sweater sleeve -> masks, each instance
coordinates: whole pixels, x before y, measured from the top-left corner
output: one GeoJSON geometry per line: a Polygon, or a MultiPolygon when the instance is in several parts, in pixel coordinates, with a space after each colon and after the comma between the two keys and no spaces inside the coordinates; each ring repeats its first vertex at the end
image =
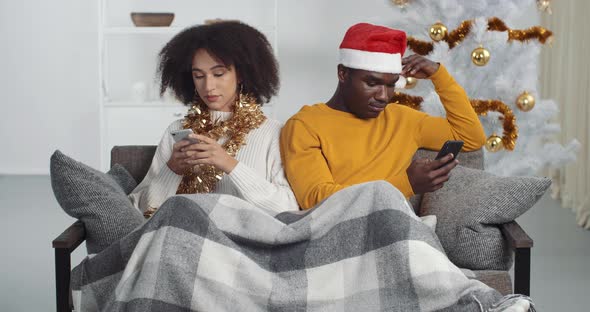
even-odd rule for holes
{"type": "Polygon", "coordinates": [[[297,202],[285,175],[282,164],[280,153],[278,135],[271,143],[268,149],[266,160],[269,180],[242,162],[239,162],[237,166],[230,172],[229,177],[243,199],[255,205],[256,206],[279,212],[296,210],[300,210],[297,202]]]}
{"type": "Polygon", "coordinates": [[[175,194],[182,179],[182,176],[178,175],[168,168],[167,163],[171,156],[174,143],[169,131],[181,129],[181,125],[180,121],[175,121],[167,128],[157,148],[149,170],[145,177],[137,187],[132,192],[129,197],[132,202],[140,211],[144,212],[149,208],[157,208],[167,199],[175,194]]]}
{"type": "Polygon", "coordinates": [[[409,181],[408,175],[404,171],[403,173],[389,178],[388,177],[387,181],[397,188],[407,198],[408,198],[414,195],[414,192],[411,185],[409,181]]]}
{"type": "Polygon", "coordinates": [[[295,119],[290,119],[285,125],[282,130],[280,144],[287,178],[291,185],[296,198],[299,204],[302,209],[309,209],[313,207],[324,199],[340,190],[349,186],[335,183],[325,158],[322,153],[319,138],[311,131],[307,127],[302,121],[295,119]]]}
{"type": "Polygon", "coordinates": [[[446,118],[424,115],[417,128],[418,133],[416,135],[419,146],[429,149],[438,150],[443,144],[447,140],[451,139],[464,141],[464,145],[463,150],[468,151],[476,150],[481,148],[485,141],[485,133],[477,115],[472,107],[467,95],[463,88],[458,84],[448,72],[445,67],[441,64],[438,70],[430,77],[446,111],[446,118]]]}

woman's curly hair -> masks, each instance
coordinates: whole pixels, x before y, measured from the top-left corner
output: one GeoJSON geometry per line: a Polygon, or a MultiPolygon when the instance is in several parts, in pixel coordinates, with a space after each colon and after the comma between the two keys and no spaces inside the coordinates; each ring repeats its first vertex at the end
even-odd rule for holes
{"type": "Polygon", "coordinates": [[[234,65],[238,79],[240,79],[244,93],[249,94],[255,98],[260,105],[269,101],[271,97],[275,95],[279,88],[278,65],[269,42],[263,34],[254,28],[241,22],[226,21],[207,25],[192,26],[183,30],[169,41],[159,53],[158,75],[161,79],[160,86],[160,95],[163,95],[168,88],[172,90],[177,98],[184,104],[189,104],[194,100],[195,89],[192,77],[192,62],[195,52],[199,49],[204,49],[210,54],[218,59],[226,66],[234,65]]]}

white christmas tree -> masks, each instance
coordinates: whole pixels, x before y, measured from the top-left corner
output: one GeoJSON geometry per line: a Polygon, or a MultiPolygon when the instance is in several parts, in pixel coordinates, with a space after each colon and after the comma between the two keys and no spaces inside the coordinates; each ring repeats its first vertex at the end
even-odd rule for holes
{"type": "MultiPolygon", "coordinates": [[[[485,151],[485,170],[500,175],[535,175],[545,168],[556,168],[574,160],[579,143],[575,140],[564,146],[554,142],[553,136],[560,131],[560,126],[551,121],[558,112],[557,104],[551,100],[539,98],[538,81],[539,53],[544,44],[551,40],[549,31],[532,25],[525,29],[510,29],[511,25],[521,21],[524,14],[537,14],[534,4],[535,0],[471,0],[467,1],[453,0],[392,0],[392,11],[387,23],[391,27],[405,30],[409,36],[407,56],[413,53],[422,54],[434,61],[443,63],[459,84],[463,86],[477,111],[484,112],[480,117],[488,138],[485,151]]],[[[424,98],[419,108],[432,115],[445,116],[444,108],[430,84],[418,81],[413,88],[398,90],[403,93],[424,98]]],[[[546,5],[550,2],[538,0],[546,5]]]]}

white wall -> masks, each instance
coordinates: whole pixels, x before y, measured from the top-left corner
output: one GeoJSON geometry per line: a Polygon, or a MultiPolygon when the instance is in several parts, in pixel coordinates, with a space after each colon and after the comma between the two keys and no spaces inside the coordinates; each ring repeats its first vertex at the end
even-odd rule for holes
{"type": "MultiPolygon", "coordinates": [[[[57,148],[83,162],[99,168],[100,145],[98,91],[98,68],[97,1],[79,1],[69,0],[47,1],[36,0],[16,1],[0,0],[0,35],[3,47],[0,51],[0,88],[3,98],[0,115],[0,138],[3,142],[3,151],[0,155],[0,174],[48,174],[48,160],[51,153],[57,148]]],[[[303,105],[328,100],[336,84],[336,53],[338,45],[347,27],[358,21],[379,21],[379,16],[392,9],[389,0],[341,1],[330,0],[314,1],[286,1],[278,0],[278,45],[282,84],[274,117],[284,121],[303,105]]]]}
{"type": "Polygon", "coordinates": [[[358,22],[385,23],[388,17],[387,13],[395,8],[390,0],[366,0],[360,1],[312,0],[284,1],[278,0],[278,56],[281,74],[281,88],[274,114],[275,118],[284,121],[299,110],[300,106],[326,101],[332,96],[337,84],[336,72],[338,47],[348,27],[358,22]]]}
{"type": "Polygon", "coordinates": [[[59,0],[50,1],[34,0],[24,0],[18,1],[0,0],[0,137],[2,144],[0,155],[0,173],[48,174],[49,155],[57,148],[92,166],[99,166],[99,138],[98,81],[97,1],[59,0]]]}

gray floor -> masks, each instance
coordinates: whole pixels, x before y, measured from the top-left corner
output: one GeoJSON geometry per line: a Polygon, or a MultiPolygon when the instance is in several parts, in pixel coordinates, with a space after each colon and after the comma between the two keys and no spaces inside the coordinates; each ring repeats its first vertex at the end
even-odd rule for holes
{"type": "Polygon", "coordinates": [[[531,295],[540,311],[590,311],[590,232],[575,225],[575,216],[571,210],[562,208],[559,203],[546,194],[544,198],[517,220],[521,225],[534,240],[534,246],[532,250],[531,276],[531,295]]]}
{"type": "MultiPolygon", "coordinates": [[[[2,240],[3,251],[0,257],[0,311],[55,311],[54,300],[55,290],[53,252],[50,245],[51,240],[74,221],[63,212],[53,197],[49,178],[45,176],[0,176],[0,236],[2,240]]],[[[532,295],[539,311],[589,311],[587,302],[590,294],[590,232],[576,227],[573,214],[569,211],[561,208],[557,202],[546,196],[531,210],[518,220],[535,241],[532,263],[532,295]]],[[[82,260],[84,248],[80,248],[74,256],[74,262],[82,260]]]]}

